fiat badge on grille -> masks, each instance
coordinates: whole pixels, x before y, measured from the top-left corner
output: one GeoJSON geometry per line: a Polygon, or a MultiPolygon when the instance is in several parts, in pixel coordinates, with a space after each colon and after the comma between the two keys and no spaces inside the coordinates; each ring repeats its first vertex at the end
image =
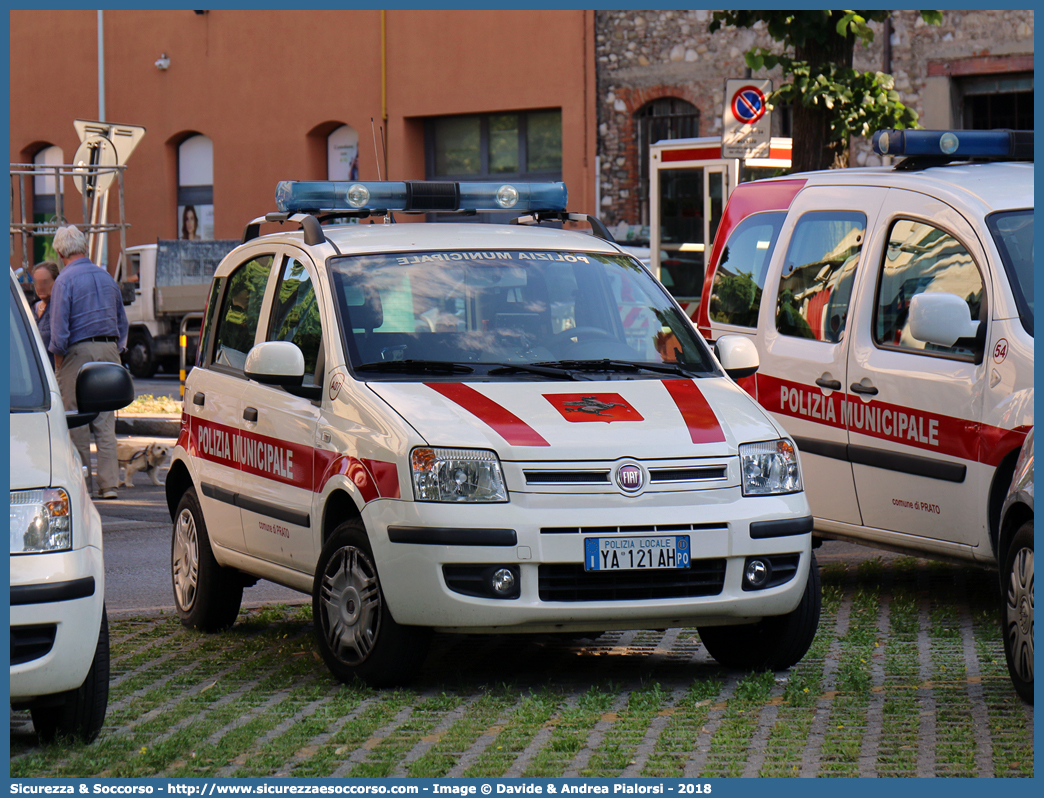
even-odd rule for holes
{"type": "Polygon", "coordinates": [[[643,487],[644,481],[644,475],[640,467],[632,464],[622,466],[617,470],[616,477],[617,483],[622,490],[629,492],[634,492],[639,490],[643,487]]]}

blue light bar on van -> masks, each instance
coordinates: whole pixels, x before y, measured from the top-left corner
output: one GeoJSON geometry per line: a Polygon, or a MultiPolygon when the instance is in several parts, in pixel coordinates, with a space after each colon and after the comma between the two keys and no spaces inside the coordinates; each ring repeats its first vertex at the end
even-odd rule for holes
{"type": "Polygon", "coordinates": [[[945,157],[951,159],[991,158],[996,159],[1032,157],[1032,131],[1020,131],[998,130],[991,131],[971,130],[944,131],[940,130],[882,130],[874,133],[872,144],[874,152],[880,155],[945,157]]]}
{"type": "Polygon", "coordinates": [[[282,181],[277,184],[276,201],[278,211],[286,213],[309,213],[343,211],[382,213],[390,211],[425,212],[565,211],[568,196],[566,185],[560,182],[534,183],[414,181],[399,182],[282,181]]]}

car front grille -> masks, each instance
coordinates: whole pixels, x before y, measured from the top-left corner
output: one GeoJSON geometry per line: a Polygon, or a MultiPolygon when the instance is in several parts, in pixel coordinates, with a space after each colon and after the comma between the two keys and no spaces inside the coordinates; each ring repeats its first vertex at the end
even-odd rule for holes
{"type": "Polygon", "coordinates": [[[637,534],[641,535],[660,534],[675,534],[691,532],[728,532],[728,524],[716,523],[693,523],[691,524],[654,524],[619,526],[560,527],[541,527],[541,534],[567,534],[596,535],[637,534]]]}
{"type": "Polygon", "coordinates": [[[539,598],[543,601],[571,602],[626,601],[683,598],[717,595],[723,590],[726,566],[724,558],[693,560],[689,568],[592,572],[585,571],[583,563],[547,564],[539,566],[539,598]]]}

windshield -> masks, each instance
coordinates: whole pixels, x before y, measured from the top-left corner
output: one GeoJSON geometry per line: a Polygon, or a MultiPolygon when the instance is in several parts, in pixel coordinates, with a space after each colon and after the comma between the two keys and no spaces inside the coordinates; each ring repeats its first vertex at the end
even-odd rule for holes
{"type": "Polygon", "coordinates": [[[19,290],[12,283],[10,297],[10,313],[9,332],[10,362],[9,366],[10,406],[11,412],[39,411],[49,409],[48,394],[45,390],[46,381],[41,371],[42,367],[33,337],[28,325],[31,323],[24,313],[21,300],[15,292],[19,290]]]}
{"type": "Polygon", "coordinates": [[[706,346],[661,286],[629,256],[573,252],[526,251],[450,251],[365,255],[331,259],[332,278],[351,365],[367,379],[426,379],[439,374],[545,379],[662,378],[664,373],[691,376],[718,374],[706,346]]]}
{"type": "Polygon", "coordinates": [[[1015,297],[1023,327],[1032,337],[1034,322],[1034,276],[1033,271],[1034,243],[1033,209],[990,214],[986,221],[1000,254],[1015,297]]]}

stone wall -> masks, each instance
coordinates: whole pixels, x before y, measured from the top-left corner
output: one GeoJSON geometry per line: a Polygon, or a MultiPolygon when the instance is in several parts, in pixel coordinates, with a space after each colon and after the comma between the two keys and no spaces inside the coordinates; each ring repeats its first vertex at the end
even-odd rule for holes
{"type": "MultiPolygon", "coordinates": [[[[637,132],[633,115],[648,101],[665,96],[680,97],[700,109],[699,136],[720,136],[725,79],[749,76],[743,54],[754,47],[776,47],[762,23],[751,29],[726,28],[713,35],[708,32],[711,10],[643,11],[600,11],[596,13],[596,42],[601,206],[598,211],[608,225],[639,223],[637,132]]],[[[951,75],[978,69],[1009,71],[1025,65],[1027,53],[1032,71],[1033,11],[945,11],[942,26],[926,26],[918,12],[903,11],[892,14],[891,70],[904,103],[920,113],[923,123],[935,127],[951,126],[948,113],[951,75]],[[955,60],[964,65],[955,72],[946,64],[955,60]],[[986,67],[970,63],[974,59],[985,60],[986,67]]],[[[854,62],[857,69],[880,70],[884,65],[884,24],[872,23],[876,40],[868,47],[857,45],[854,62]]],[[[881,161],[869,151],[869,142],[859,139],[852,142],[851,165],[871,165],[881,161]]],[[[779,70],[758,72],[752,77],[773,78],[776,86],[780,84],[779,70]]],[[[779,118],[773,120],[773,135],[779,135],[779,118]]]]}

